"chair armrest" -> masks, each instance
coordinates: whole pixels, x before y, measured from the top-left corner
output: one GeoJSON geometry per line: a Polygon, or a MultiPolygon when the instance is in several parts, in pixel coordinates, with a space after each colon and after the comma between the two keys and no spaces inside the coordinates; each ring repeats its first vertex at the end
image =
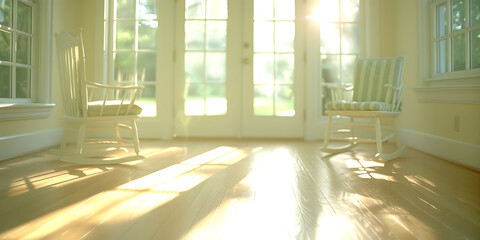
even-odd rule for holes
{"type": "Polygon", "coordinates": [[[141,90],[145,87],[144,86],[136,85],[107,85],[89,81],[86,81],[87,88],[88,87],[95,87],[107,89],[116,90],[125,90],[134,89],[141,90]]]}
{"type": "Polygon", "coordinates": [[[401,86],[399,87],[395,87],[391,84],[385,84],[384,87],[390,88],[396,91],[400,91],[402,87],[401,86]]]}
{"type": "Polygon", "coordinates": [[[396,87],[395,87],[391,84],[385,84],[384,87],[388,88],[386,97],[385,101],[386,107],[387,105],[387,110],[394,111],[399,111],[400,103],[401,105],[401,100],[403,93],[403,83],[400,83],[400,86],[396,87]]]}

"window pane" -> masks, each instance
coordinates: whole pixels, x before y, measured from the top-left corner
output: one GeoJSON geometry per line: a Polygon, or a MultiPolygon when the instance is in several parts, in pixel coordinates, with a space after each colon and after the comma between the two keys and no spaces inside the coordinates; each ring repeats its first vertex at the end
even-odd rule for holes
{"type": "Polygon", "coordinates": [[[151,22],[139,22],[138,31],[138,49],[149,49],[154,50],[156,47],[156,39],[158,22],[154,21],[149,21],[151,22]]]}
{"type": "Polygon", "coordinates": [[[135,103],[142,107],[142,111],[140,115],[141,116],[155,116],[156,114],[156,100],[155,95],[156,87],[153,85],[144,85],[144,88],[140,93],[135,103]]]}
{"type": "Polygon", "coordinates": [[[146,20],[153,20],[157,18],[157,5],[156,7],[157,0],[138,0],[137,14],[137,18],[139,19],[146,20]]]}
{"type": "Polygon", "coordinates": [[[346,22],[358,22],[359,20],[359,0],[342,0],[340,1],[341,5],[341,21],[346,22]]]}
{"type": "Polygon", "coordinates": [[[342,36],[341,40],[342,46],[342,53],[351,53],[358,54],[360,51],[360,28],[359,24],[342,24],[342,36]]]}
{"type": "Polygon", "coordinates": [[[186,19],[204,19],[205,17],[205,0],[187,0],[185,4],[186,11],[185,16],[186,19]]]}
{"type": "MultiPolygon", "coordinates": [[[[275,19],[278,20],[295,20],[295,0],[275,0],[275,19]]],[[[256,0],[259,1],[263,1],[261,0],[256,0]]]]}
{"type": "Polygon", "coordinates": [[[206,104],[205,108],[206,110],[206,115],[221,115],[226,113],[227,111],[227,105],[226,94],[225,85],[223,84],[209,84],[207,85],[206,86],[206,104]]]}
{"type": "Polygon", "coordinates": [[[125,21],[117,21],[116,24],[117,24],[116,41],[116,49],[131,49],[133,50],[135,46],[135,22],[125,21]]]}
{"type": "Polygon", "coordinates": [[[273,22],[255,22],[254,25],[254,51],[257,52],[273,52],[274,50],[274,28],[273,22]]]}
{"type": "Polygon", "coordinates": [[[201,53],[195,52],[188,52],[186,53],[185,54],[185,82],[203,82],[204,80],[204,53],[200,52],[201,53]]]}
{"type": "Polygon", "coordinates": [[[117,53],[115,54],[114,71],[114,79],[119,82],[134,82],[135,80],[134,63],[135,54],[131,52],[126,52],[128,53],[117,53]]]}
{"type": "Polygon", "coordinates": [[[11,33],[0,31],[0,61],[11,61],[10,58],[10,49],[11,33]]]}
{"type": "Polygon", "coordinates": [[[353,83],[354,81],[354,71],[355,67],[356,56],[350,55],[343,55],[342,57],[341,55],[342,63],[342,83],[353,83]]]}
{"type": "Polygon", "coordinates": [[[452,40],[452,45],[453,45],[452,49],[453,61],[453,67],[454,71],[459,71],[464,70],[466,69],[465,56],[465,34],[459,34],[461,35],[454,36],[452,40]]]}
{"type": "Polygon", "coordinates": [[[320,25],[320,43],[321,53],[340,53],[340,37],[339,24],[336,24],[324,23],[320,25]]]}
{"type": "Polygon", "coordinates": [[[130,18],[134,19],[135,17],[135,0],[117,0],[115,1],[116,7],[116,19],[121,18],[130,18]]]}
{"type": "Polygon", "coordinates": [[[274,83],[273,68],[274,58],[274,54],[254,54],[254,84],[272,84],[274,83]]]}
{"type": "Polygon", "coordinates": [[[30,64],[30,47],[31,49],[30,42],[31,41],[30,37],[23,36],[21,35],[17,35],[18,37],[17,36],[16,62],[19,63],[26,64],[30,64]]]}
{"type": "Polygon", "coordinates": [[[32,33],[32,8],[29,6],[20,2],[17,2],[17,29],[24,32],[31,33],[32,33]]]}
{"type": "Polygon", "coordinates": [[[205,22],[203,21],[186,21],[185,24],[185,49],[188,50],[201,50],[205,49],[205,33],[204,35],[205,27],[205,22]]]}
{"type": "Polygon", "coordinates": [[[185,97],[185,115],[204,115],[205,113],[204,88],[204,84],[199,84],[187,83],[185,89],[186,90],[185,97]]]}
{"type": "Polygon", "coordinates": [[[207,3],[207,14],[206,18],[209,19],[227,19],[228,15],[227,0],[208,0],[207,3]]]}
{"type": "Polygon", "coordinates": [[[472,31],[471,35],[471,39],[472,53],[471,52],[472,69],[479,69],[480,67],[480,29],[476,29],[478,30],[472,31]]]}
{"type": "Polygon", "coordinates": [[[323,82],[330,83],[335,83],[340,82],[340,73],[339,71],[340,67],[340,63],[339,56],[337,55],[323,55],[321,56],[322,60],[322,76],[323,82]]]}
{"type": "Polygon", "coordinates": [[[9,66],[0,65],[0,98],[10,98],[11,96],[10,91],[11,87],[11,83],[10,79],[11,75],[10,68],[9,66]]]}
{"type": "Polygon", "coordinates": [[[440,37],[446,35],[448,31],[447,12],[446,3],[439,5],[436,8],[436,37],[440,37]]]}
{"type": "Polygon", "coordinates": [[[334,22],[338,22],[339,20],[340,9],[339,8],[339,0],[320,0],[318,8],[319,10],[320,21],[321,23],[334,22]]]}
{"type": "Polygon", "coordinates": [[[472,0],[470,10],[471,10],[470,14],[471,18],[471,26],[473,26],[480,25],[480,0],[472,0]]]}
{"type": "Polygon", "coordinates": [[[27,68],[17,67],[16,70],[16,98],[29,98],[30,96],[30,70],[27,68]]]}
{"type": "Polygon", "coordinates": [[[226,38],[227,26],[226,21],[207,21],[207,27],[206,25],[207,30],[207,34],[206,38],[207,42],[207,49],[210,50],[225,50],[226,48],[226,38]]]}
{"type": "Polygon", "coordinates": [[[12,1],[10,0],[0,0],[0,25],[11,27],[12,26],[11,23],[12,10],[11,5],[12,7],[12,1]]]}
{"type": "Polygon", "coordinates": [[[436,66],[437,64],[436,72],[439,73],[445,73],[447,70],[446,48],[446,40],[441,40],[436,43],[436,66]]]}
{"type": "Polygon", "coordinates": [[[273,103],[273,99],[274,85],[255,85],[254,88],[254,113],[255,115],[266,116],[272,116],[274,113],[273,103]]]}
{"type": "Polygon", "coordinates": [[[254,19],[257,20],[272,20],[274,16],[273,17],[274,9],[274,0],[254,0],[254,19]]]}
{"type": "Polygon", "coordinates": [[[276,54],[275,59],[275,83],[293,83],[294,75],[294,54],[276,54]]]}
{"type": "Polygon", "coordinates": [[[226,54],[224,53],[206,53],[206,81],[209,82],[225,82],[226,80],[226,54]]]}
{"type": "Polygon", "coordinates": [[[275,90],[276,94],[275,99],[275,115],[280,116],[293,116],[295,115],[294,104],[294,100],[293,87],[290,85],[283,85],[279,86],[277,85],[275,90]]]}
{"type": "Polygon", "coordinates": [[[137,77],[138,81],[142,82],[143,81],[151,82],[155,82],[156,76],[156,53],[144,53],[140,52],[138,53],[137,62],[137,77]]]}
{"type": "Polygon", "coordinates": [[[141,91],[139,96],[138,99],[140,101],[145,102],[145,100],[146,100],[150,101],[154,103],[155,101],[155,86],[151,85],[145,85],[143,90],[141,91]]]}
{"type": "Polygon", "coordinates": [[[466,17],[465,14],[465,0],[452,0],[452,17],[451,15],[452,21],[452,32],[460,30],[465,28],[466,17]]]}
{"type": "Polygon", "coordinates": [[[295,27],[295,23],[293,22],[276,22],[275,25],[275,51],[278,52],[294,52],[295,27]]]}

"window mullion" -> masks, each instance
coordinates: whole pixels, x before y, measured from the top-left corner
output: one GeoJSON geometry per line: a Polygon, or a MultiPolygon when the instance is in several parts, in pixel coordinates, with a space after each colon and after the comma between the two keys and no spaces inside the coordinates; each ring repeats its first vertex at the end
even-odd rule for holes
{"type": "Polygon", "coordinates": [[[470,1],[466,1],[465,7],[464,12],[465,10],[465,15],[466,21],[465,26],[466,30],[464,34],[465,34],[465,61],[466,67],[465,65],[465,70],[470,70],[471,68],[471,59],[470,55],[471,51],[471,47],[470,40],[471,42],[470,36],[471,28],[470,13],[469,8],[470,10],[470,1]]]}
{"type": "MultiPolygon", "coordinates": [[[[11,82],[10,80],[11,86],[11,98],[14,99],[16,98],[16,72],[17,62],[16,64],[17,42],[18,35],[17,31],[12,31],[11,57],[12,64],[11,71],[11,82]]],[[[12,1],[12,20],[11,18],[12,25],[12,29],[16,30],[17,28],[17,1],[12,1]]]]}

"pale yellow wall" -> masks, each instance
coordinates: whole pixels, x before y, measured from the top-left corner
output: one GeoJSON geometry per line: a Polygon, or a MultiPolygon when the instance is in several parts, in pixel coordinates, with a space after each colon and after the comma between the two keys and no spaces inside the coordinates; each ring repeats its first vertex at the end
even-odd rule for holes
{"type": "Polygon", "coordinates": [[[381,41],[381,55],[386,56],[402,54],[405,50],[407,54],[407,62],[404,76],[405,86],[405,93],[403,101],[403,109],[401,117],[399,119],[399,127],[434,135],[475,144],[480,144],[480,105],[468,104],[425,103],[417,101],[412,88],[418,85],[418,56],[417,54],[419,49],[417,37],[417,0],[381,0],[381,22],[380,27],[381,41]],[[454,119],[457,114],[460,118],[460,132],[454,132],[454,119]]]}
{"type": "MultiPolygon", "coordinates": [[[[64,126],[63,111],[63,106],[61,102],[61,93],[59,85],[59,73],[57,61],[57,57],[55,47],[55,42],[53,42],[52,57],[53,57],[52,68],[53,101],[56,105],[50,118],[31,120],[0,121],[0,137],[27,133],[49,129],[62,127],[64,126]]],[[[67,30],[72,31],[80,27],[81,12],[79,10],[81,1],[75,0],[53,0],[53,32],[55,33],[64,29],[67,30]]]]}

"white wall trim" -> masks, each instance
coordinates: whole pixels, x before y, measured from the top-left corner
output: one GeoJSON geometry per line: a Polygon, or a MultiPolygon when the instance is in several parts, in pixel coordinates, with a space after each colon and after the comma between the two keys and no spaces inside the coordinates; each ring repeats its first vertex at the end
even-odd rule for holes
{"type": "Polygon", "coordinates": [[[436,102],[459,103],[476,104],[480,104],[480,86],[474,85],[470,86],[440,86],[418,87],[413,87],[414,92],[418,101],[423,102],[436,102]]]}
{"type": "Polygon", "coordinates": [[[50,116],[54,108],[55,104],[49,103],[13,103],[11,104],[8,103],[4,104],[0,104],[0,120],[16,120],[27,119],[46,118],[50,116]]]}
{"type": "Polygon", "coordinates": [[[447,160],[480,171],[480,145],[454,140],[438,136],[420,132],[408,129],[400,128],[399,133],[402,141],[410,147],[421,151],[447,160]]]}
{"type": "Polygon", "coordinates": [[[44,130],[23,134],[0,137],[0,160],[2,160],[10,158],[28,153],[52,146],[60,144],[63,137],[64,128],[56,128],[44,130]]]}

